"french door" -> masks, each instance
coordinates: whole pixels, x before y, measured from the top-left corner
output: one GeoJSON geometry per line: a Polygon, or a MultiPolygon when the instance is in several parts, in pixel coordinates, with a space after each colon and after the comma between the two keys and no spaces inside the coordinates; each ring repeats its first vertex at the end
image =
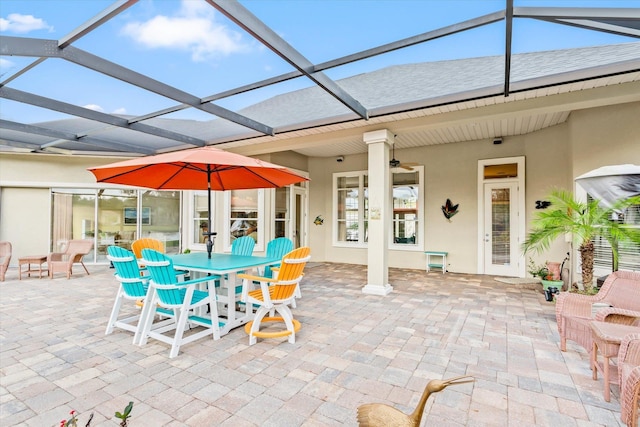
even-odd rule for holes
{"type": "Polygon", "coordinates": [[[518,242],[518,199],[518,182],[486,182],[484,186],[484,225],[483,234],[484,256],[484,274],[507,276],[518,276],[520,252],[518,242]]]}

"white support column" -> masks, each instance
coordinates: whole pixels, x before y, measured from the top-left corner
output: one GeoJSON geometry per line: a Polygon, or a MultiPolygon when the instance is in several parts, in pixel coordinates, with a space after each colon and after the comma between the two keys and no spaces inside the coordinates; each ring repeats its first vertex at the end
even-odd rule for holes
{"type": "Polygon", "coordinates": [[[394,134],[387,129],[364,133],[363,140],[368,146],[368,191],[369,207],[368,230],[368,272],[367,283],[362,290],[363,293],[378,295],[387,295],[394,289],[388,282],[388,257],[389,233],[391,221],[390,192],[389,151],[394,142],[394,134]]]}

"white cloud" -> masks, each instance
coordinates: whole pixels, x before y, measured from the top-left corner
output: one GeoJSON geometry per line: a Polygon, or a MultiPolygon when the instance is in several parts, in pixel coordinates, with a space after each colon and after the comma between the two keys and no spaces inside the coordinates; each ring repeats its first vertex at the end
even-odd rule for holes
{"type": "Polygon", "coordinates": [[[32,31],[45,29],[49,31],[53,31],[53,27],[48,25],[45,21],[39,18],[36,18],[32,15],[25,15],[14,13],[7,15],[7,19],[3,18],[0,18],[0,31],[4,33],[4,31],[22,34],[23,33],[27,33],[32,31]]]}
{"type": "Polygon", "coordinates": [[[104,110],[101,106],[94,104],[87,104],[89,105],[85,105],[82,107],[95,111],[100,112],[104,112],[104,110]]]}
{"type": "Polygon", "coordinates": [[[125,107],[120,107],[112,112],[112,114],[126,115],[127,111],[125,107]]]}
{"type": "Polygon", "coordinates": [[[5,70],[7,70],[15,66],[15,63],[9,60],[2,58],[0,58],[0,69],[4,71],[5,70]]]}
{"type": "Polygon", "coordinates": [[[191,56],[194,61],[200,62],[219,55],[227,55],[232,53],[246,50],[247,46],[243,44],[241,34],[231,30],[222,24],[215,22],[215,10],[205,2],[196,2],[183,0],[181,10],[174,16],[158,15],[147,21],[141,22],[131,22],[124,27],[122,32],[144,46],[154,49],[159,48],[179,50],[191,52],[191,56]]]}

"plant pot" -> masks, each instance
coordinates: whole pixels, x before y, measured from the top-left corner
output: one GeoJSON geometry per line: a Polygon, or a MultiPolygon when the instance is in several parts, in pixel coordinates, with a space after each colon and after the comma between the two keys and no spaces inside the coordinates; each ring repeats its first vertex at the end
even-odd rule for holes
{"type": "Polygon", "coordinates": [[[559,280],[560,278],[561,270],[560,272],[561,264],[558,262],[546,262],[546,265],[550,275],[551,275],[553,280],[559,280]]]}
{"type": "Polygon", "coordinates": [[[542,279],[541,281],[544,290],[548,290],[549,288],[554,287],[558,289],[561,289],[563,285],[563,281],[561,280],[548,280],[542,279]]]}

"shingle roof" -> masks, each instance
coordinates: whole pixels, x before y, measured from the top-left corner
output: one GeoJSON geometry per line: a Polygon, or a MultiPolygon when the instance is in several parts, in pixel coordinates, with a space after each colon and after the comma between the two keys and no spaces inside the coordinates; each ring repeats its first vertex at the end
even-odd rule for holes
{"type": "MultiPolygon", "coordinates": [[[[483,57],[396,65],[338,80],[337,84],[370,111],[372,116],[395,113],[429,107],[452,99],[457,103],[480,97],[500,95],[504,81],[505,56],[483,57]]],[[[565,84],[573,81],[640,70],[640,41],[622,44],[516,54],[512,56],[510,80],[514,88],[533,89],[552,84],[565,84]]],[[[276,132],[360,119],[357,115],[317,85],[276,96],[238,111],[245,116],[274,128],[276,132]]],[[[77,135],[89,134],[85,141],[59,141],[54,145],[59,149],[75,151],[111,153],[115,151],[148,154],[152,152],[187,148],[191,145],[167,138],[102,124],[83,118],[75,118],[34,124],[41,127],[77,135]]],[[[144,124],[186,135],[202,144],[239,140],[263,135],[218,117],[208,121],[185,120],[166,118],[145,119],[144,124]]],[[[18,140],[41,146],[50,142],[53,137],[20,132],[0,125],[0,138],[9,141],[18,140]]],[[[120,116],[131,120],[132,116],[120,116]]]]}

